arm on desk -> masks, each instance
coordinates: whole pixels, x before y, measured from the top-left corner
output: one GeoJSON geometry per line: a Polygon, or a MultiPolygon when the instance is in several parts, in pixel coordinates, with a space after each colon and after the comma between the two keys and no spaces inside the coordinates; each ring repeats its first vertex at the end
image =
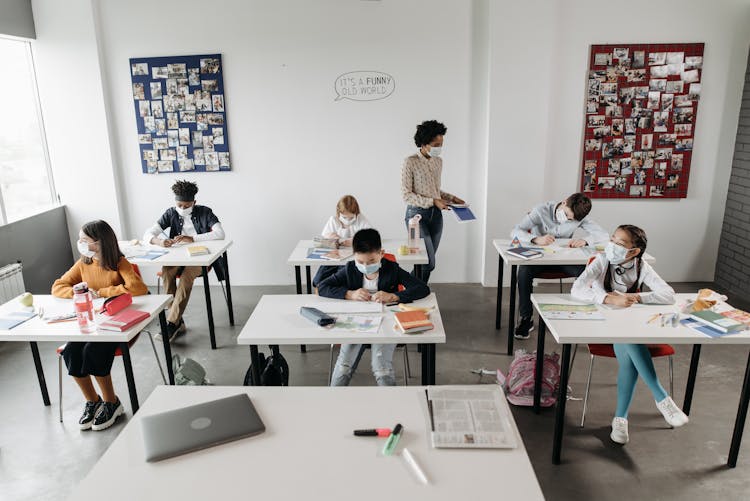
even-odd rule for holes
{"type": "Polygon", "coordinates": [[[201,241],[216,240],[223,240],[225,237],[225,233],[220,223],[216,222],[211,228],[210,232],[199,234],[193,237],[193,241],[197,242],[201,241]]]}
{"type": "Polygon", "coordinates": [[[405,290],[395,293],[401,303],[409,303],[423,298],[430,294],[430,289],[424,282],[416,278],[399,266],[398,269],[398,283],[404,286],[405,290]]]}
{"type": "Polygon", "coordinates": [[[347,270],[347,266],[340,266],[336,272],[318,284],[318,294],[323,297],[327,297],[337,299],[346,299],[346,294],[348,290],[347,270]]]}
{"type": "Polygon", "coordinates": [[[642,285],[648,286],[650,292],[640,292],[640,301],[645,304],[674,304],[676,301],[674,289],[665,282],[646,261],[641,260],[641,279],[642,285]]]}
{"type": "Polygon", "coordinates": [[[73,298],[73,286],[83,281],[80,267],[81,263],[80,258],[64,275],[53,283],[51,290],[51,294],[56,297],[63,298],[73,298]]]}
{"type": "Polygon", "coordinates": [[[588,234],[584,239],[590,247],[599,243],[608,241],[609,237],[608,233],[599,225],[595,222],[587,217],[581,221],[580,228],[588,234]]]}
{"type": "Polygon", "coordinates": [[[606,290],[604,289],[603,282],[605,275],[607,263],[603,255],[598,255],[585,269],[579,277],[575,281],[571,289],[571,295],[574,299],[588,303],[603,304],[607,294],[606,290]]]}
{"type": "Polygon", "coordinates": [[[144,295],[148,293],[147,287],[140,276],[136,273],[131,263],[126,258],[122,257],[118,264],[118,273],[123,280],[124,284],[114,285],[102,288],[97,291],[100,297],[111,297],[126,293],[136,296],[144,295]]]}
{"type": "Polygon", "coordinates": [[[538,228],[542,228],[542,219],[536,208],[534,208],[522,218],[522,220],[515,226],[511,232],[511,239],[517,238],[522,244],[527,246],[531,244],[534,237],[541,236],[538,228]]]}

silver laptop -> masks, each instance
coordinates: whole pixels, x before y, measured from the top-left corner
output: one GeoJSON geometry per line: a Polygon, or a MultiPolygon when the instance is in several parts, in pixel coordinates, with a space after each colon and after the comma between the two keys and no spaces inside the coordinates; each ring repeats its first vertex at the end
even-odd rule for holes
{"type": "Polygon", "coordinates": [[[265,427],[250,399],[246,394],[239,394],[234,396],[145,417],[141,419],[146,457],[146,461],[157,461],[259,434],[265,431],[265,427]]]}

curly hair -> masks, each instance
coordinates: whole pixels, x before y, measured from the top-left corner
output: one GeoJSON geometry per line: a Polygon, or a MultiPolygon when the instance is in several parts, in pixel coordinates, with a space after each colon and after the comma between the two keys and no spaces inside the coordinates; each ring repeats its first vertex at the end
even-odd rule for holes
{"type": "Polygon", "coordinates": [[[422,147],[424,145],[429,145],[438,135],[445,135],[447,129],[444,124],[434,120],[428,120],[430,121],[425,121],[418,125],[414,138],[415,145],[418,147],[422,147]]]}
{"type": "Polygon", "coordinates": [[[173,184],[172,189],[174,193],[177,200],[182,201],[193,201],[198,190],[197,184],[186,180],[178,180],[173,184]]]}

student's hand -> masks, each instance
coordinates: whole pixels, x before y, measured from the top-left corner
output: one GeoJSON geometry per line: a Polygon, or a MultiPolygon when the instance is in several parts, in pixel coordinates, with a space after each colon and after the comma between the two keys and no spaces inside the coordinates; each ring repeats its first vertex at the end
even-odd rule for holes
{"type": "Polygon", "coordinates": [[[458,197],[454,196],[453,199],[453,203],[458,204],[465,204],[465,201],[462,199],[458,197]]]}
{"type": "Polygon", "coordinates": [[[616,306],[624,307],[628,308],[639,301],[633,296],[638,296],[635,294],[630,294],[608,293],[605,298],[604,303],[616,306]]]}
{"type": "Polygon", "coordinates": [[[386,304],[389,303],[395,303],[399,302],[399,298],[396,294],[390,293],[383,291],[378,291],[372,296],[372,300],[377,302],[386,304]]]}
{"type": "Polygon", "coordinates": [[[353,239],[347,239],[345,240],[339,241],[339,246],[344,247],[351,247],[353,242],[353,239]]]}
{"type": "Polygon", "coordinates": [[[193,237],[184,235],[180,235],[176,237],[175,238],[175,242],[178,243],[193,243],[194,241],[193,237]]]}
{"type": "Polygon", "coordinates": [[[445,200],[436,198],[434,199],[433,200],[434,206],[441,210],[449,209],[448,208],[448,206],[449,202],[445,200]]]}
{"type": "Polygon", "coordinates": [[[624,295],[628,297],[634,299],[634,303],[641,303],[641,295],[638,293],[627,293],[624,295]]]}
{"type": "Polygon", "coordinates": [[[345,295],[345,299],[357,301],[370,301],[371,295],[365,288],[359,288],[361,289],[347,291],[345,295]]]}
{"type": "Polygon", "coordinates": [[[169,239],[165,239],[163,240],[159,240],[157,241],[158,245],[162,246],[163,247],[171,247],[175,242],[175,240],[169,239]]]}
{"type": "Polygon", "coordinates": [[[569,247],[574,248],[578,248],[583,247],[587,245],[586,241],[582,239],[574,239],[569,242],[569,247]]]}
{"type": "Polygon", "coordinates": [[[548,234],[540,237],[536,237],[532,239],[532,243],[544,246],[552,244],[555,240],[555,237],[551,235],[548,234]]]}

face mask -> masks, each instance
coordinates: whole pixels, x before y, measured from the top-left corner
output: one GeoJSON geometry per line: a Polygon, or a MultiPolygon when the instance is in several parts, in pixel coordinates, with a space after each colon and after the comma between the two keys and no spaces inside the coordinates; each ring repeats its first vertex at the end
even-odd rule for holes
{"type": "Polygon", "coordinates": [[[563,224],[567,222],[568,222],[568,217],[565,211],[562,207],[559,207],[556,212],[556,219],[559,224],[563,224]]]}
{"type": "Polygon", "coordinates": [[[629,251],[630,250],[620,245],[610,241],[607,244],[605,248],[605,254],[609,262],[616,265],[623,263],[626,259],[626,256],[629,251]]]}
{"type": "Polygon", "coordinates": [[[88,258],[92,258],[95,254],[95,252],[90,250],[89,248],[89,244],[88,243],[81,240],[80,239],[77,243],[77,249],[79,253],[83,256],[88,258]]]}
{"type": "Polygon", "coordinates": [[[355,221],[356,217],[352,217],[348,218],[342,215],[339,215],[339,221],[345,225],[349,225],[355,221]]]}
{"type": "Polygon", "coordinates": [[[362,264],[358,262],[355,262],[356,267],[359,271],[365,275],[371,275],[379,271],[381,264],[380,262],[375,263],[367,265],[362,264]]]}
{"type": "Polygon", "coordinates": [[[175,208],[177,212],[181,217],[185,217],[190,215],[191,214],[193,210],[193,206],[192,206],[188,208],[183,208],[176,206],[175,207],[175,208]]]}
{"type": "Polygon", "coordinates": [[[442,147],[432,146],[428,152],[428,154],[432,157],[438,157],[441,155],[442,147]]]}

